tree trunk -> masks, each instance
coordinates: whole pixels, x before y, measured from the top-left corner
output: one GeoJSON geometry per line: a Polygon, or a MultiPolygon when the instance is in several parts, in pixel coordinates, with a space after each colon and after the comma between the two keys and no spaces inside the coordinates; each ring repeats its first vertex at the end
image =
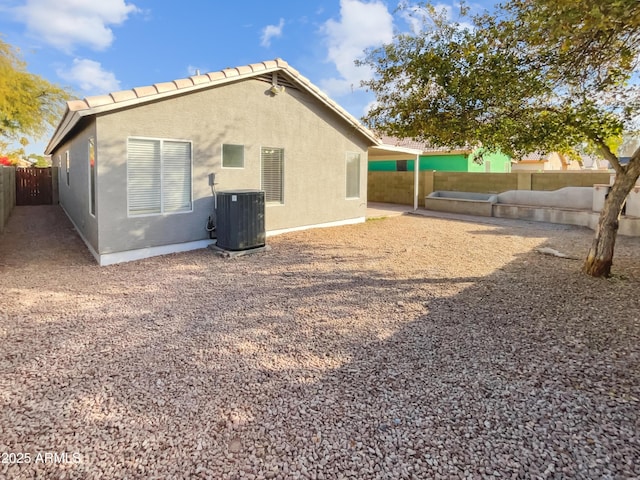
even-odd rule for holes
{"type": "Polygon", "coordinates": [[[584,273],[596,277],[606,277],[610,276],[615,244],[619,223],[619,219],[625,200],[638,178],[638,159],[634,159],[636,165],[629,164],[626,169],[616,174],[615,181],[607,197],[597,225],[593,242],[582,269],[584,273]]]}

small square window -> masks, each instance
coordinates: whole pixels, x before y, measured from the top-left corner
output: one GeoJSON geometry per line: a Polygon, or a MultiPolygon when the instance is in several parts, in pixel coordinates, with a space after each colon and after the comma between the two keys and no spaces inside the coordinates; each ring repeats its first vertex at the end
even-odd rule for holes
{"type": "Polygon", "coordinates": [[[222,166],[225,168],[244,168],[244,146],[242,145],[223,144],[222,149],[222,166]]]}

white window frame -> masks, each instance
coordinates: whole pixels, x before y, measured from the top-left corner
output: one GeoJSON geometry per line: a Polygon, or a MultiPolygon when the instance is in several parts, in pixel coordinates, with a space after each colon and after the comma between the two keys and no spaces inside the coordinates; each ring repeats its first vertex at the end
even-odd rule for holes
{"type": "Polygon", "coordinates": [[[65,163],[66,179],[66,183],[70,188],[70,155],[68,150],[66,150],[65,153],[65,163]]]}
{"type": "Polygon", "coordinates": [[[90,215],[94,217],[96,216],[97,201],[97,161],[95,140],[94,137],[90,137],[87,142],[88,154],[88,168],[89,208],[90,215]],[[91,150],[93,146],[93,156],[94,161],[93,172],[91,166],[91,150]],[[93,211],[91,210],[93,205],[93,211]]]}
{"type": "Polygon", "coordinates": [[[245,168],[245,156],[246,148],[244,144],[236,143],[223,143],[221,146],[221,167],[224,169],[239,170],[245,168]],[[231,146],[235,146],[242,147],[242,166],[237,167],[231,166],[224,166],[224,145],[231,146]]]}
{"type": "Polygon", "coordinates": [[[191,140],[181,139],[152,137],[131,136],[127,138],[127,197],[127,214],[128,218],[135,218],[184,214],[192,213],[194,208],[193,191],[193,162],[194,158],[193,143],[191,140]],[[136,140],[159,141],[161,145],[160,150],[161,161],[160,165],[160,183],[161,187],[160,202],[160,212],[156,213],[148,213],[138,214],[130,212],[129,191],[128,192],[129,178],[129,140],[136,140]],[[191,157],[190,162],[190,198],[191,208],[188,210],[165,212],[164,207],[162,187],[164,179],[163,158],[163,153],[162,144],[164,141],[173,142],[179,142],[188,143],[190,146],[191,157]]]}
{"type": "Polygon", "coordinates": [[[345,155],[345,198],[350,200],[351,199],[361,199],[361,180],[362,172],[361,174],[362,162],[362,155],[360,152],[348,151],[345,155]],[[350,155],[356,155],[358,158],[358,163],[357,192],[357,196],[349,196],[349,175],[348,164],[350,155]]]}
{"type": "Polygon", "coordinates": [[[260,146],[260,182],[261,188],[265,193],[265,204],[271,206],[284,205],[285,203],[286,192],[285,191],[285,171],[286,167],[285,154],[285,149],[282,147],[276,147],[260,146]],[[278,201],[267,201],[266,194],[267,193],[264,187],[263,180],[263,159],[262,152],[266,149],[278,150],[282,152],[282,156],[281,160],[282,164],[281,171],[281,199],[278,201]]]}

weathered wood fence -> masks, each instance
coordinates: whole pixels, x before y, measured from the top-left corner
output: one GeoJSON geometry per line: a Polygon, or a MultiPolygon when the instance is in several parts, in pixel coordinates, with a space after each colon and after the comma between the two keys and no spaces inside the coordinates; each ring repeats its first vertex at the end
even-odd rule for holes
{"type": "Polygon", "coordinates": [[[30,168],[18,168],[16,171],[16,205],[34,205],[53,204],[52,168],[38,168],[32,167],[30,168]]]}

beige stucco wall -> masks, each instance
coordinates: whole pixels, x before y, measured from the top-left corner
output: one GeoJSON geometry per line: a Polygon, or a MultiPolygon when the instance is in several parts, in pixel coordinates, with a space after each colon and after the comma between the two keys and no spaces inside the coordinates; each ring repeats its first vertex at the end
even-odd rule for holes
{"type": "MultiPolygon", "coordinates": [[[[85,120],[80,124],[75,136],[59,145],[57,149],[52,153],[52,159],[53,173],[58,175],[52,180],[58,184],[58,199],[60,204],[74,224],[78,231],[96,252],[99,250],[98,221],[100,214],[100,202],[96,199],[96,216],[91,215],[89,208],[89,138],[96,138],[96,122],[91,120],[85,120]],[[69,151],[70,164],[69,185],[67,185],[66,175],[65,152],[69,151]]],[[[99,169],[100,162],[96,161],[99,169]]],[[[105,205],[105,211],[109,206],[105,205]]]]}
{"type": "Polygon", "coordinates": [[[276,96],[268,94],[269,84],[253,79],[226,85],[103,115],[97,116],[98,199],[98,213],[100,237],[97,251],[102,254],[200,240],[209,238],[204,226],[214,206],[208,175],[216,172],[217,191],[261,187],[260,150],[262,146],[284,148],[284,204],[266,206],[266,227],[269,231],[363,218],[366,213],[367,140],[353,127],[308,94],[291,88],[276,96]],[[193,212],[143,217],[128,217],[126,172],[127,140],[130,136],[193,141],[193,212]],[[346,199],[346,152],[361,153],[360,199],[346,199]],[[221,167],[221,147],[222,143],[245,144],[245,165],[243,169],[230,169],[221,167]]]}

